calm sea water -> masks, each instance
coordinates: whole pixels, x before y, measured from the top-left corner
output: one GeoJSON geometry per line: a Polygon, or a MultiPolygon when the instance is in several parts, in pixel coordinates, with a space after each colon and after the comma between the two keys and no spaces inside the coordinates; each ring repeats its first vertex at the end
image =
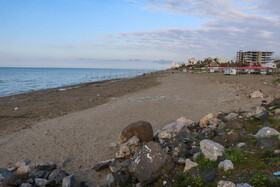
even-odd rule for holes
{"type": "Polygon", "coordinates": [[[59,68],[4,68],[0,67],[0,97],[22,93],[24,93],[43,89],[60,87],[65,86],[76,84],[89,82],[106,80],[118,78],[127,78],[141,75],[144,73],[148,73],[154,71],[152,70],[128,69],[91,69],[59,68]]]}

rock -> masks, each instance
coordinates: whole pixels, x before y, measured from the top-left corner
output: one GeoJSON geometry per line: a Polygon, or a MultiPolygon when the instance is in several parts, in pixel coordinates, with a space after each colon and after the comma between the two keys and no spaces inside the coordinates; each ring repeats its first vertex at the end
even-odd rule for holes
{"type": "Polygon", "coordinates": [[[238,120],[230,120],[232,121],[228,121],[226,124],[226,127],[230,129],[240,129],[244,128],[244,126],[243,122],[242,122],[238,120]]]}
{"type": "Polygon", "coordinates": [[[259,130],[255,136],[258,138],[271,136],[276,135],[280,135],[280,133],[276,130],[272,128],[268,127],[263,127],[263,128],[259,130]]]}
{"type": "Polygon", "coordinates": [[[108,165],[116,159],[107,159],[109,160],[102,161],[96,164],[95,165],[93,168],[95,171],[99,171],[110,166],[108,165]]]}
{"type": "Polygon", "coordinates": [[[55,169],[56,169],[56,163],[55,163],[52,161],[45,161],[47,162],[43,162],[36,165],[36,171],[40,171],[42,170],[47,171],[51,171],[55,169]]]}
{"type": "Polygon", "coordinates": [[[169,124],[168,124],[163,127],[162,130],[162,131],[166,131],[172,134],[178,134],[183,127],[187,125],[183,122],[174,122],[169,124]]]}
{"type": "Polygon", "coordinates": [[[27,181],[29,176],[28,177],[28,173],[24,173],[24,174],[15,175],[3,181],[2,182],[0,185],[0,187],[13,186],[19,186],[23,183],[27,181]]]}
{"type": "Polygon", "coordinates": [[[141,141],[150,142],[148,141],[153,141],[153,129],[150,123],[145,121],[140,121],[132,123],[123,129],[118,139],[118,145],[120,145],[126,142],[131,138],[134,136],[137,136],[141,141]]]}
{"type": "Polygon", "coordinates": [[[221,162],[220,162],[218,166],[218,168],[223,168],[225,172],[226,171],[230,169],[233,169],[233,163],[229,160],[225,160],[221,162]]]}
{"type": "Polygon", "coordinates": [[[274,114],[275,116],[279,116],[280,114],[280,108],[278,108],[274,110],[274,114]]]}
{"type": "Polygon", "coordinates": [[[233,112],[230,113],[223,118],[228,121],[232,120],[237,119],[238,115],[237,113],[233,112]]]}
{"type": "Polygon", "coordinates": [[[115,159],[114,161],[110,163],[109,167],[112,173],[117,172],[117,171],[122,170],[126,171],[127,169],[130,164],[131,160],[129,159],[115,159]]]}
{"type": "Polygon", "coordinates": [[[255,118],[261,121],[264,121],[269,118],[269,113],[266,111],[262,112],[261,113],[254,116],[255,118]]]}
{"type": "Polygon", "coordinates": [[[275,144],[279,141],[277,139],[271,138],[260,138],[257,143],[257,146],[261,148],[262,149],[272,149],[277,145],[275,144]]]}
{"type": "Polygon", "coordinates": [[[174,166],[172,162],[171,163],[171,158],[165,153],[163,151],[158,143],[154,142],[147,142],[149,143],[144,143],[143,145],[137,152],[134,156],[130,165],[129,166],[129,171],[133,176],[137,178],[140,183],[144,185],[149,183],[158,178],[162,173],[162,169],[163,167],[167,167],[169,169],[174,166]]]}
{"type": "Polygon", "coordinates": [[[254,187],[250,185],[251,184],[243,183],[239,183],[238,182],[237,187],[254,187]]]}
{"type": "Polygon", "coordinates": [[[277,98],[275,99],[267,105],[266,104],[262,104],[262,106],[265,106],[263,107],[267,108],[275,106],[280,106],[280,98],[277,98]]]}
{"type": "Polygon", "coordinates": [[[112,173],[110,173],[106,176],[106,180],[109,184],[113,184],[115,180],[114,177],[112,173]]]}
{"type": "Polygon", "coordinates": [[[202,127],[203,128],[208,126],[209,124],[210,119],[211,119],[215,116],[211,113],[210,113],[201,119],[199,124],[201,128],[202,127]]]}
{"type": "Polygon", "coordinates": [[[261,106],[257,107],[256,108],[254,114],[255,115],[259,114],[267,110],[263,107],[261,106]]]}
{"type": "Polygon", "coordinates": [[[230,143],[237,142],[239,139],[239,134],[235,131],[231,130],[233,131],[228,132],[227,135],[228,135],[227,138],[227,142],[230,143]]]}
{"type": "Polygon", "coordinates": [[[207,127],[203,129],[202,130],[199,135],[198,138],[200,140],[206,139],[210,139],[214,137],[215,135],[215,131],[213,129],[209,128],[208,127],[210,126],[207,127]]]}
{"type": "Polygon", "coordinates": [[[172,136],[171,133],[170,133],[166,131],[162,131],[158,134],[158,138],[161,139],[171,139],[172,136]]]}
{"type": "Polygon", "coordinates": [[[218,127],[222,122],[223,124],[222,120],[221,120],[217,118],[210,118],[209,123],[209,125],[211,125],[215,127],[218,127]]]}
{"type": "Polygon", "coordinates": [[[212,169],[209,168],[205,170],[201,173],[201,178],[204,183],[207,183],[212,182],[216,179],[217,175],[217,172],[212,169]]]}
{"type": "Polygon", "coordinates": [[[26,159],[23,160],[18,162],[14,165],[17,167],[25,166],[30,164],[30,160],[26,159]]]}
{"type": "Polygon", "coordinates": [[[219,181],[217,187],[236,187],[236,186],[233,182],[229,181],[219,181]]]}
{"type": "Polygon", "coordinates": [[[23,183],[19,186],[22,187],[31,187],[33,186],[29,183],[23,183]]]}
{"type": "Polygon", "coordinates": [[[189,126],[193,123],[194,123],[192,120],[184,118],[186,117],[181,117],[175,121],[178,121],[176,122],[185,123],[187,127],[188,126],[189,126]]]}
{"type": "Polygon", "coordinates": [[[274,150],[274,157],[278,157],[279,159],[280,155],[280,150],[274,150]]]}
{"type": "Polygon", "coordinates": [[[199,165],[195,162],[192,162],[190,159],[186,159],[185,163],[185,167],[183,172],[185,173],[186,172],[190,169],[194,167],[197,167],[199,165]]]}
{"type": "Polygon", "coordinates": [[[5,168],[0,168],[0,175],[2,175],[4,181],[5,180],[6,180],[14,176],[14,174],[7,169],[5,168]]]}
{"type": "Polygon", "coordinates": [[[69,176],[69,174],[62,170],[58,169],[55,170],[54,169],[48,177],[48,182],[49,184],[58,185],[62,184],[63,178],[69,176]]]}
{"type": "Polygon", "coordinates": [[[37,171],[39,172],[29,174],[29,177],[34,179],[37,178],[43,178],[47,179],[49,175],[51,172],[47,171],[37,171]]]}
{"type": "Polygon", "coordinates": [[[36,178],[35,180],[35,184],[39,186],[46,186],[48,184],[48,180],[40,178],[36,178]]]}
{"type": "Polygon", "coordinates": [[[16,171],[17,174],[27,173],[31,173],[35,171],[35,165],[31,164],[32,165],[23,165],[19,167],[16,171]]]}
{"type": "Polygon", "coordinates": [[[72,174],[68,176],[63,178],[62,185],[62,187],[74,187],[75,185],[75,178],[73,174],[72,174]]]}
{"type": "Polygon", "coordinates": [[[121,170],[118,171],[113,173],[112,172],[114,179],[114,186],[127,186],[130,182],[131,184],[131,178],[129,174],[121,170]]]}
{"type": "Polygon", "coordinates": [[[225,151],[225,148],[221,145],[217,143],[207,139],[200,141],[200,148],[202,152],[205,156],[205,157],[210,159],[211,160],[215,160],[213,161],[217,160],[218,155],[219,156],[222,156],[224,151],[225,151]]]}
{"type": "Polygon", "coordinates": [[[263,93],[259,90],[257,91],[253,91],[255,92],[250,93],[249,97],[254,98],[263,98],[263,93]]]}
{"type": "Polygon", "coordinates": [[[193,159],[194,161],[198,159],[197,158],[202,154],[202,152],[198,152],[194,154],[193,155],[193,159]]]}
{"type": "Polygon", "coordinates": [[[248,147],[248,143],[246,142],[241,142],[237,144],[237,147],[242,148],[247,148],[248,147]]]}
{"type": "Polygon", "coordinates": [[[186,157],[190,154],[188,152],[188,147],[185,143],[179,142],[178,146],[174,148],[173,147],[172,153],[172,157],[175,158],[182,157],[186,157]]]}
{"type": "Polygon", "coordinates": [[[140,144],[140,139],[136,136],[134,136],[131,138],[125,143],[120,146],[120,150],[116,153],[116,157],[119,158],[124,158],[132,156],[137,151],[140,144]]]}

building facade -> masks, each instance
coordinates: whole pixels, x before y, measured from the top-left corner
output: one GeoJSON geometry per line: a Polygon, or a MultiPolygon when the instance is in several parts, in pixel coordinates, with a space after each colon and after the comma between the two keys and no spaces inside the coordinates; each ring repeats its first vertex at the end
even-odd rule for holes
{"type": "Polygon", "coordinates": [[[236,62],[239,63],[247,63],[254,62],[254,63],[262,65],[263,64],[269,63],[274,61],[273,57],[274,53],[275,52],[261,51],[249,51],[243,52],[245,51],[239,51],[238,53],[237,51],[237,55],[236,62]]]}

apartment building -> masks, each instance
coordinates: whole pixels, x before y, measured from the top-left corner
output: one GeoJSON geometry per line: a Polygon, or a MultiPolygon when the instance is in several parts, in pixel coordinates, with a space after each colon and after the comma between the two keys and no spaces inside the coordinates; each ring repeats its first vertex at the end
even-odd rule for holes
{"type": "Polygon", "coordinates": [[[245,52],[241,50],[237,52],[237,56],[236,61],[239,63],[248,63],[252,62],[260,64],[265,64],[271,62],[275,61],[274,60],[273,58],[274,52],[262,51],[247,51],[245,52]]]}

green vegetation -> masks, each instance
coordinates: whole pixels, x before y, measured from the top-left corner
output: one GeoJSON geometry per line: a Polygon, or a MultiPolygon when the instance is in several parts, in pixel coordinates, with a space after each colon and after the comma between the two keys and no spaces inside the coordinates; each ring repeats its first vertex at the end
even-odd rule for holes
{"type": "Polygon", "coordinates": [[[232,161],[233,163],[238,165],[244,163],[245,161],[245,155],[243,150],[237,147],[233,147],[233,148],[226,150],[225,154],[226,158],[232,161]]]}
{"type": "Polygon", "coordinates": [[[199,165],[199,169],[202,170],[204,170],[208,168],[213,168],[213,169],[217,168],[218,164],[216,161],[212,161],[207,158],[204,158],[206,157],[202,154],[200,154],[197,159],[196,161],[199,165]]]}
{"type": "Polygon", "coordinates": [[[274,153],[274,151],[269,149],[266,149],[262,150],[260,156],[262,157],[260,158],[268,159],[273,157],[274,153]]]}
{"type": "Polygon", "coordinates": [[[252,176],[249,180],[249,182],[250,184],[255,186],[257,187],[261,186],[259,187],[264,186],[270,186],[271,183],[269,179],[268,175],[261,173],[256,173],[256,174],[252,176]]]}

